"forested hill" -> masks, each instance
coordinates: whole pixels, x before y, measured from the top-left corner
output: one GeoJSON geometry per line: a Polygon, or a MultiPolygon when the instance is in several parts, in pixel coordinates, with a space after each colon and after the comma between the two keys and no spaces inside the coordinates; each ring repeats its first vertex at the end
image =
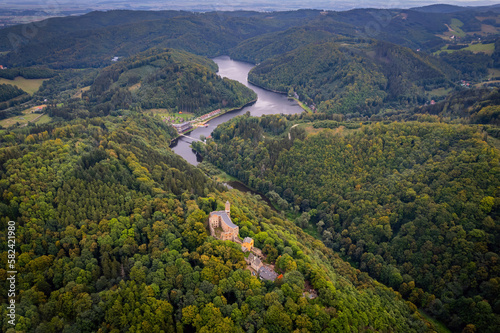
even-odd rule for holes
{"type": "Polygon", "coordinates": [[[15,98],[24,94],[26,94],[26,92],[16,86],[9,85],[5,84],[0,84],[0,102],[8,101],[9,100],[15,98]]]}
{"type": "Polygon", "coordinates": [[[83,95],[83,99],[87,99],[95,113],[102,111],[106,114],[117,107],[128,108],[132,105],[138,106],[144,109],[159,108],[166,108],[173,111],[189,111],[199,115],[221,108],[234,108],[243,106],[256,98],[256,94],[241,83],[220,77],[216,73],[217,67],[214,62],[206,58],[183,51],[171,49],[151,49],[130,58],[120,60],[115,64],[103,69],[95,79],[88,92],[83,95]]]}
{"type": "Polygon", "coordinates": [[[465,7],[453,5],[443,4],[436,4],[432,5],[411,8],[411,10],[423,12],[436,13],[442,14],[445,13],[453,13],[467,11],[500,12],[500,5],[482,6],[473,7],[469,6],[465,7]]]}
{"type": "Polygon", "coordinates": [[[443,321],[455,331],[475,328],[479,332],[496,332],[500,324],[499,274],[500,234],[499,225],[500,191],[500,152],[485,142],[486,134],[474,127],[439,123],[404,123],[380,124],[340,123],[330,120],[300,124],[295,128],[285,117],[273,116],[254,118],[247,115],[218,126],[207,145],[197,145],[197,149],[211,162],[250,186],[266,194],[279,208],[299,215],[296,224],[306,229],[312,225],[326,245],[342,253],[370,275],[398,291],[407,299],[443,321]]]}
{"type": "MultiPolygon", "coordinates": [[[[17,259],[16,292],[16,325],[15,330],[3,319],[2,332],[235,332],[248,331],[271,332],[375,331],[386,332],[428,332],[433,327],[423,320],[414,306],[403,301],[399,295],[343,262],[320,242],[309,236],[273,210],[255,196],[234,191],[226,192],[199,170],[171,152],[167,145],[175,131],[158,119],[139,114],[124,116],[76,120],[58,125],[31,126],[2,134],[0,152],[0,248],[2,252],[0,275],[5,278],[7,263],[7,220],[15,221],[17,259]],[[240,228],[240,237],[250,236],[282,275],[276,282],[261,281],[249,272],[241,246],[229,241],[220,241],[208,236],[207,225],[209,212],[222,209],[226,200],[231,200],[231,217],[240,228]],[[310,290],[317,291],[317,298],[308,298],[310,290]]],[[[1,316],[7,318],[7,283],[0,285],[1,316]]]]}
{"type": "MultiPolygon", "coordinates": [[[[300,27],[294,27],[287,30],[263,35],[248,39],[240,43],[234,48],[230,50],[230,56],[235,59],[257,64],[263,61],[277,56],[307,45],[322,43],[329,40],[342,40],[342,36],[327,30],[324,26],[304,26],[300,27]]],[[[349,26],[352,32],[353,27],[349,26]]],[[[339,27],[335,27],[337,32],[339,27]]]]}
{"type": "Polygon", "coordinates": [[[435,52],[451,41],[451,35],[446,35],[450,30],[460,35],[462,41],[468,42],[497,34],[496,23],[496,13],[486,11],[465,9],[451,13],[436,13],[411,10],[395,10],[357,9],[344,12],[309,10],[267,13],[251,12],[221,12],[199,13],[168,11],[159,12],[125,11],[94,12],[78,17],[54,18],[45,21],[16,26],[0,30],[0,51],[11,51],[0,58],[0,63],[15,66],[47,65],[53,68],[73,68],[102,67],[108,65],[114,56],[130,56],[151,47],[173,47],[209,57],[232,53],[237,57],[258,62],[279,49],[279,45],[283,46],[282,52],[294,49],[294,35],[299,45],[307,42],[307,36],[311,37],[309,44],[332,34],[345,36],[362,40],[373,38],[428,52],[435,52]],[[285,30],[299,28],[318,31],[319,35],[312,35],[300,30],[285,30]],[[283,32],[291,43],[283,44],[283,32]],[[257,53],[259,46],[266,48],[262,54],[257,53]]]}
{"type": "Polygon", "coordinates": [[[422,104],[426,100],[425,91],[439,88],[447,88],[454,85],[452,80],[458,78],[458,72],[447,64],[436,59],[400,46],[386,42],[369,40],[365,43],[353,43],[350,39],[342,41],[308,45],[263,62],[249,72],[249,81],[265,88],[289,93],[290,97],[296,93],[299,99],[310,105],[316,104],[318,112],[327,113],[352,113],[360,115],[369,115],[377,112],[382,107],[390,104],[406,106],[418,103],[422,104]]]}
{"type": "MultiPolygon", "coordinates": [[[[500,322],[500,169],[499,90],[493,86],[500,84],[500,15],[493,11],[440,7],[417,10],[356,9],[344,12],[305,10],[282,12],[253,12],[109,11],[43,21],[0,29],[0,66],[0,108],[9,107],[0,114],[0,279],[5,282],[8,256],[7,222],[16,223],[16,327],[12,329],[4,318],[0,323],[5,332],[285,332],[434,332],[442,329],[422,317],[425,313],[444,322],[452,331],[497,333],[500,322]],[[255,99],[255,93],[240,83],[217,76],[215,62],[206,58],[226,54],[255,64],[248,81],[300,100],[307,112],[292,116],[237,117],[219,126],[206,141],[192,144],[205,158],[206,169],[196,168],[172,152],[168,144],[179,134],[158,115],[179,121],[191,115],[173,113],[187,110],[198,116],[216,109],[238,108],[255,99]],[[260,280],[248,269],[247,256],[235,242],[214,240],[207,231],[210,211],[223,209],[225,201],[231,200],[231,216],[242,237],[252,237],[266,264],[280,275],[275,282],[260,280]],[[211,163],[268,197],[275,206],[273,210],[259,196],[228,189],[201,171],[220,172],[211,163]]],[[[0,315],[6,319],[8,283],[0,283],[0,315]]]]}
{"type": "MultiPolygon", "coordinates": [[[[458,120],[464,122],[480,124],[486,124],[500,126],[500,93],[499,88],[487,87],[482,87],[475,89],[469,89],[451,94],[444,100],[433,105],[426,105],[413,109],[414,114],[438,116],[441,119],[446,119],[456,121],[458,120]]],[[[494,137],[500,137],[498,134],[494,137]]]]}
{"type": "Polygon", "coordinates": [[[308,44],[315,44],[329,40],[345,38],[361,43],[372,38],[389,42],[416,49],[420,48],[427,51],[433,50],[445,44],[437,35],[446,31],[446,24],[450,23],[452,16],[432,13],[423,14],[418,12],[408,11],[365,9],[358,9],[345,12],[323,12],[312,20],[305,22],[300,26],[251,38],[240,43],[229,52],[236,59],[258,63],[308,44]]]}
{"type": "Polygon", "coordinates": [[[235,14],[223,12],[199,14],[184,12],[169,12],[162,18],[153,19],[148,12],[111,11],[106,13],[90,13],[81,17],[71,18],[74,25],[81,23],[87,28],[74,30],[65,27],[68,18],[52,19],[34,27],[28,26],[23,29],[36,29],[35,38],[25,38],[21,26],[10,27],[0,31],[0,51],[12,51],[0,59],[1,63],[11,66],[21,66],[43,64],[55,68],[73,68],[102,67],[110,64],[113,56],[129,56],[153,47],[171,47],[210,57],[225,54],[241,41],[261,34],[286,29],[294,25],[303,24],[311,15],[318,16],[318,11],[305,11],[277,14],[275,19],[268,19],[265,14],[253,12],[250,16],[244,12],[235,14]]]}

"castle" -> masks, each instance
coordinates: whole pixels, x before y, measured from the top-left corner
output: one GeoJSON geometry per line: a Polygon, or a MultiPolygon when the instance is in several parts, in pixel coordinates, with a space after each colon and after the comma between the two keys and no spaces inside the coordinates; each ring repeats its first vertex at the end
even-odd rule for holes
{"type": "Polygon", "coordinates": [[[224,211],[214,211],[209,214],[209,227],[211,236],[221,240],[227,240],[235,242],[241,245],[242,252],[250,252],[249,256],[245,259],[250,267],[255,271],[260,279],[273,281],[277,278],[278,274],[275,273],[273,269],[264,266],[259,256],[263,257],[261,250],[254,247],[254,240],[249,237],[244,237],[243,243],[239,237],[239,227],[232,222],[230,216],[230,205],[229,201],[226,201],[224,211]]]}
{"type": "Polygon", "coordinates": [[[238,236],[239,234],[239,227],[234,224],[231,220],[230,215],[230,204],[228,200],[225,205],[225,211],[214,211],[210,213],[209,218],[209,223],[210,231],[211,235],[218,239],[224,240],[228,240],[236,242],[241,242],[238,236]]]}

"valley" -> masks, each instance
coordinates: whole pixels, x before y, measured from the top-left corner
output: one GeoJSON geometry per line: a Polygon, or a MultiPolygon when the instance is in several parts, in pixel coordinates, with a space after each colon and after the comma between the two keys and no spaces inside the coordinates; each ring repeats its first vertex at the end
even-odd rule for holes
{"type": "Polygon", "coordinates": [[[14,25],[0,29],[0,296],[3,332],[418,332],[496,332],[500,324],[500,74],[500,7],[467,7],[437,5],[405,9],[354,9],[346,11],[303,9],[288,11],[239,11],[111,10],[48,18],[29,36],[29,25],[14,25]],[[14,225],[16,246],[10,248],[7,241],[14,225]],[[16,273],[15,294],[7,277],[16,273]]]}

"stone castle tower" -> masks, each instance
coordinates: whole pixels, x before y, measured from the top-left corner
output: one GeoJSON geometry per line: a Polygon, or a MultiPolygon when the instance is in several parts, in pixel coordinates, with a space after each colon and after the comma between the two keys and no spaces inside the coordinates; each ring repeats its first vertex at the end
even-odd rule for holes
{"type": "Polygon", "coordinates": [[[232,222],[230,216],[230,204],[228,200],[225,204],[225,211],[214,211],[210,213],[209,217],[209,221],[210,231],[211,235],[218,239],[225,240],[239,241],[239,227],[232,222]]]}

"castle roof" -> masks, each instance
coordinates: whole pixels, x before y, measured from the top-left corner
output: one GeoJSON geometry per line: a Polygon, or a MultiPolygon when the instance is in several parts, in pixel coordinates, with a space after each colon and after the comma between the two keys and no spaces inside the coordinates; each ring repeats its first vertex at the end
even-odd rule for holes
{"type": "Polygon", "coordinates": [[[252,238],[249,237],[245,237],[243,241],[243,243],[251,243],[252,239],[252,238]]]}
{"type": "Polygon", "coordinates": [[[237,228],[237,226],[232,222],[230,217],[229,217],[225,211],[214,211],[210,213],[210,216],[215,215],[217,215],[221,217],[221,218],[224,222],[227,225],[231,228],[237,228]]]}
{"type": "Polygon", "coordinates": [[[257,265],[257,266],[261,264],[261,262],[260,258],[252,253],[250,253],[248,257],[249,261],[253,264],[257,265]]]}
{"type": "Polygon", "coordinates": [[[258,273],[261,278],[266,280],[273,281],[277,278],[278,274],[272,271],[268,268],[264,266],[260,268],[258,273]]]}

